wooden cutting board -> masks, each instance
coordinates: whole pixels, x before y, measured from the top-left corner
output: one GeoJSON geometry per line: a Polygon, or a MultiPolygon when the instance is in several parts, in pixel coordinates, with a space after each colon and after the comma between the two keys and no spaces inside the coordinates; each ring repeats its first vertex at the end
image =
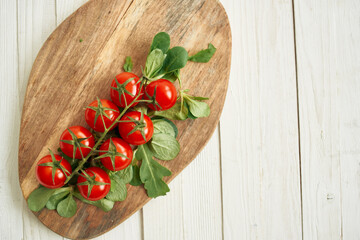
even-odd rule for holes
{"type": "MultiPolygon", "coordinates": [[[[223,106],[227,89],[231,58],[231,33],[227,16],[221,4],[215,0],[91,0],[64,21],[51,35],[41,49],[34,63],[29,80],[22,115],[19,150],[19,178],[24,197],[27,199],[29,195],[38,185],[35,176],[35,165],[40,158],[48,154],[48,147],[55,152],[59,145],[59,138],[63,130],[73,125],[82,125],[87,127],[84,117],[84,108],[97,97],[109,99],[110,84],[115,75],[121,72],[125,57],[132,56],[135,65],[134,72],[140,76],[153,36],[158,32],[165,31],[171,35],[171,46],[184,46],[191,55],[204,48],[211,42],[218,49],[209,63],[190,63],[181,71],[184,90],[188,87],[193,95],[210,97],[211,113],[209,117],[195,120],[175,121],[179,129],[178,139],[182,149],[177,158],[171,161],[160,162],[173,172],[172,176],[165,178],[168,183],[182,171],[197,155],[207,143],[218,123],[223,106]]],[[[65,237],[75,239],[83,239],[95,237],[117,226],[150,200],[143,187],[134,187],[129,185],[127,200],[115,204],[114,208],[108,213],[78,201],[78,210],[75,216],[69,219],[60,217],[56,212],[45,209],[35,214],[41,222],[53,231],[65,237]]]]}

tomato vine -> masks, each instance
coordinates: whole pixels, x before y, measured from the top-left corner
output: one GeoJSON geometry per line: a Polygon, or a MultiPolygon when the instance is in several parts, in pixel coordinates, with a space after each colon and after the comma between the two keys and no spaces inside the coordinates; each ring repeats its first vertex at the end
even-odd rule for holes
{"type": "Polygon", "coordinates": [[[126,57],[124,67],[125,72],[118,74],[114,79],[110,88],[111,101],[97,98],[85,109],[85,118],[92,132],[81,126],[73,126],[64,131],[60,139],[59,154],[53,154],[49,148],[50,154],[41,159],[37,165],[37,178],[41,186],[31,193],[27,201],[29,208],[33,211],[39,211],[45,207],[51,210],[55,210],[63,217],[71,217],[76,214],[77,204],[74,197],[85,203],[96,206],[105,211],[109,211],[114,207],[114,202],[126,200],[127,192],[126,184],[137,186],[143,185],[149,197],[155,198],[164,195],[170,190],[163,177],[172,175],[171,171],[159,163],[156,159],[167,161],[177,158],[181,146],[177,140],[178,130],[175,124],[170,120],[182,120],[210,116],[210,106],[205,102],[208,98],[189,95],[189,89],[182,89],[182,81],[180,77],[180,71],[189,61],[198,62],[208,62],[215,53],[216,49],[210,42],[207,48],[190,57],[183,47],[177,46],[170,48],[170,36],[163,31],[154,36],[141,78],[130,72],[134,69],[131,57],[126,57]],[[179,81],[180,90],[175,89],[174,81],[179,81]],[[118,131],[112,129],[118,126],[118,131]]]}

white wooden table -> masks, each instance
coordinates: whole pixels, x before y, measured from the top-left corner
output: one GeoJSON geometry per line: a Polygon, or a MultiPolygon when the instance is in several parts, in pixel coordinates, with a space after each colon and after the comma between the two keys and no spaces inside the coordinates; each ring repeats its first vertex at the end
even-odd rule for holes
{"type": "MultiPolygon", "coordinates": [[[[219,126],[208,145],[191,165],[170,184],[171,191],[167,196],[153,200],[128,220],[113,230],[97,239],[165,240],[190,239],[322,239],[326,240],[339,239],[360,240],[360,0],[246,0],[221,0],[230,18],[233,40],[232,70],[227,98],[219,126]]],[[[44,227],[27,208],[18,183],[17,164],[18,139],[22,105],[31,66],[41,46],[51,31],[86,0],[0,0],[0,153],[0,239],[40,239],[49,240],[62,238],[44,227]]]]}

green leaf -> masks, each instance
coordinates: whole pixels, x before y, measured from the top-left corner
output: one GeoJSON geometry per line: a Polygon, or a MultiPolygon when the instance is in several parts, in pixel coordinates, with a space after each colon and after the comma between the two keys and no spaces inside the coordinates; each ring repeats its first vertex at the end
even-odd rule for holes
{"type": "Polygon", "coordinates": [[[177,80],[180,73],[180,69],[179,69],[177,70],[176,70],[172,72],[166,73],[163,77],[162,75],[162,79],[166,79],[172,82],[175,82],[177,80]]]}
{"type": "Polygon", "coordinates": [[[205,97],[203,97],[191,96],[191,99],[196,100],[202,101],[205,100],[209,100],[209,98],[205,97]]]}
{"type": "Polygon", "coordinates": [[[131,180],[133,176],[133,169],[130,164],[128,167],[120,171],[114,172],[113,174],[117,177],[121,179],[126,183],[129,183],[131,180]]]}
{"type": "Polygon", "coordinates": [[[178,133],[178,130],[175,124],[169,120],[165,119],[154,119],[156,120],[152,120],[154,129],[154,134],[159,133],[163,133],[168,134],[176,138],[178,133]]]}
{"type": "Polygon", "coordinates": [[[147,113],[148,111],[148,107],[145,105],[137,105],[134,107],[132,107],[133,111],[137,111],[146,115],[149,113],[147,113]]]}
{"type": "Polygon", "coordinates": [[[163,166],[153,159],[153,154],[147,145],[148,144],[144,144],[139,146],[136,154],[136,158],[143,161],[140,168],[140,178],[143,183],[149,197],[155,198],[159,196],[166,195],[170,190],[167,184],[163,181],[163,177],[171,175],[171,171],[163,166]]]}
{"type": "Polygon", "coordinates": [[[185,100],[184,103],[184,104],[188,110],[188,118],[193,119],[194,120],[198,118],[196,117],[189,111],[189,107],[187,103],[186,102],[185,100]]]}
{"type": "Polygon", "coordinates": [[[175,158],[179,153],[180,149],[180,145],[176,139],[172,136],[168,134],[162,133],[157,133],[155,134],[154,134],[150,143],[150,147],[156,158],[163,160],[171,160],[175,158]]]}
{"type": "Polygon", "coordinates": [[[208,117],[210,113],[210,108],[208,104],[204,102],[200,102],[189,97],[186,97],[184,98],[189,108],[189,110],[194,117],[208,117]]]}
{"type": "Polygon", "coordinates": [[[40,186],[40,187],[34,190],[29,196],[27,200],[28,205],[29,209],[36,212],[39,211],[44,208],[46,204],[50,198],[56,190],[57,189],[49,189],[42,186],[40,186]]]}
{"type": "Polygon", "coordinates": [[[210,43],[209,42],[208,48],[200,51],[194,55],[188,58],[189,61],[205,63],[209,62],[212,57],[215,53],[216,52],[216,48],[210,43]]]}
{"type": "Polygon", "coordinates": [[[111,179],[111,188],[109,192],[106,196],[106,199],[108,199],[115,202],[116,201],[124,201],[126,198],[127,194],[127,190],[125,182],[121,179],[117,177],[115,177],[111,179]]]}
{"type": "Polygon", "coordinates": [[[188,118],[189,118],[194,120],[198,118],[196,117],[189,111],[188,112],[188,118]]]}
{"type": "Polygon", "coordinates": [[[145,77],[150,78],[150,79],[154,77],[158,71],[162,68],[166,55],[159,49],[155,49],[151,51],[147,58],[145,66],[144,73],[145,77]]]}
{"type": "Polygon", "coordinates": [[[106,197],[108,199],[112,201],[123,201],[125,200],[127,195],[127,191],[126,184],[130,182],[133,176],[133,169],[131,165],[126,168],[120,171],[115,172],[111,172],[109,175],[111,180],[111,188],[109,192],[106,197]]]}
{"type": "Polygon", "coordinates": [[[162,71],[160,72],[167,73],[183,68],[186,64],[188,59],[188,54],[186,50],[182,47],[177,46],[170,49],[167,53],[166,57],[164,61],[162,71]]]}
{"type": "Polygon", "coordinates": [[[165,54],[168,50],[170,46],[170,37],[168,33],[164,32],[159,32],[154,36],[153,41],[150,48],[150,52],[152,52],[155,48],[159,49],[165,54]]]}
{"type": "Polygon", "coordinates": [[[69,188],[58,188],[60,189],[56,189],[56,190],[50,198],[46,204],[46,207],[50,210],[55,210],[57,207],[58,203],[66,197],[70,192],[69,188]]]}
{"type": "Polygon", "coordinates": [[[132,165],[133,171],[133,177],[131,181],[130,180],[130,185],[135,186],[140,186],[142,183],[140,177],[140,170],[139,166],[135,165],[133,167],[132,165]]]}
{"type": "Polygon", "coordinates": [[[83,202],[88,204],[93,205],[101,209],[106,212],[110,211],[113,207],[114,206],[114,202],[105,198],[97,201],[91,201],[84,198],[80,193],[76,192],[74,192],[73,195],[77,198],[83,202]]]}
{"type": "Polygon", "coordinates": [[[133,63],[131,57],[129,56],[127,56],[125,60],[125,63],[123,67],[126,72],[131,72],[133,67],[133,63]]]}
{"type": "Polygon", "coordinates": [[[76,202],[73,198],[72,194],[69,195],[69,196],[60,202],[59,203],[56,208],[59,215],[63,217],[69,218],[75,215],[75,214],[77,210],[77,206],[76,202]]]}
{"type": "Polygon", "coordinates": [[[184,120],[188,118],[188,108],[184,105],[185,104],[181,105],[181,102],[176,102],[174,106],[171,108],[167,110],[163,111],[155,111],[154,114],[155,116],[159,116],[167,118],[173,120],[184,120]]]}

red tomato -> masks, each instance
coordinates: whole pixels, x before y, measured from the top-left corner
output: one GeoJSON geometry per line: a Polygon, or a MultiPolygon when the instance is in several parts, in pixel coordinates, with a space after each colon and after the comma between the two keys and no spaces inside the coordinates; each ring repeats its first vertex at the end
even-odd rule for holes
{"type": "Polygon", "coordinates": [[[147,106],[150,106],[148,107],[154,110],[161,111],[169,109],[174,105],[177,99],[177,92],[175,86],[169,81],[165,79],[160,79],[150,83],[150,84],[146,86],[144,99],[151,99],[153,102],[147,106]],[[156,94],[155,92],[154,94],[155,90],[156,88],[156,94]]]}
{"type": "Polygon", "coordinates": [[[66,176],[68,176],[72,173],[72,169],[70,164],[63,158],[59,155],[52,155],[54,156],[54,160],[53,160],[51,155],[46,155],[46,156],[40,159],[37,164],[36,169],[36,175],[37,179],[41,185],[45,186],[45,187],[53,189],[62,187],[64,184],[66,180],[66,176]],[[56,168],[54,176],[54,180],[53,178],[52,171],[54,167],[56,168]],[[66,171],[61,170],[60,165],[66,170],[66,171]]]}
{"type": "MultiPolygon", "coordinates": [[[[98,132],[103,132],[105,131],[104,124],[105,123],[106,128],[108,128],[114,123],[116,119],[119,115],[119,111],[117,107],[114,103],[109,100],[103,99],[98,99],[94,101],[87,107],[87,108],[85,112],[85,119],[88,125],[93,129],[98,132]],[[95,120],[97,122],[94,124],[95,120]]],[[[113,129],[116,127],[117,123],[116,122],[111,129],[113,129]]]]}
{"type": "Polygon", "coordinates": [[[94,146],[94,138],[91,132],[87,129],[81,126],[73,126],[68,129],[65,130],[62,134],[60,138],[60,147],[63,153],[70,157],[70,158],[81,159],[89,154],[91,150],[94,146]],[[74,153],[74,146],[76,151],[75,152],[75,156],[74,153]],[[74,135],[75,137],[71,136],[74,135]],[[71,133],[69,131],[70,129],[71,133]]]}
{"type": "Polygon", "coordinates": [[[101,151],[108,151],[105,153],[106,152],[101,152],[99,153],[99,157],[104,167],[112,171],[118,171],[124,169],[129,166],[132,160],[133,156],[133,151],[130,145],[120,138],[110,138],[103,143],[100,148],[101,151]]]}
{"type": "MultiPolygon", "coordinates": [[[[140,86],[139,77],[132,73],[127,72],[123,72],[123,73],[118,74],[113,81],[111,85],[111,88],[110,93],[112,101],[118,106],[122,108],[125,108],[127,104],[129,104],[135,99],[138,94],[140,90],[140,86]],[[121,98],[119,98],[119,91],[120,93],[121,98]],[[123,83],[127,82],[126,85],[123,83]]],[[[130,106],[133,107],[139,103],[135,102],[130,106]]],[[[141,96],[137,98],[141,100],[141,96]]]]}
{"type": "Polygon", "coordinates": [[[127,121],[131,120],[133,122],[120,122],[119,125],[119,132],[121,136],[127,143],[135,145],[140,145],[144,144],[150,140],[153,134],[154,128],[153,129],[153,124],[151,120],[148,116],[137,111],[133,111],[125,114],[121,119],[121,120],[125,120],[127,121]]]}
{"type": "Polygon", "coordinates": [[[78,178],[77,183],[78,188],[81,195],[88,200],[95,201],[99,200],[103,198],[107,195],[110,190],[111,184],[110,177],[105,171],[98,167],[91,167],[85,170],[85,174],[81,173],[78,178]],[[88,193],[89,188],[90,186],[91,191],[89,195],[88,193]],[[92,177],[95,176],[95,178],[92,177]]]}

